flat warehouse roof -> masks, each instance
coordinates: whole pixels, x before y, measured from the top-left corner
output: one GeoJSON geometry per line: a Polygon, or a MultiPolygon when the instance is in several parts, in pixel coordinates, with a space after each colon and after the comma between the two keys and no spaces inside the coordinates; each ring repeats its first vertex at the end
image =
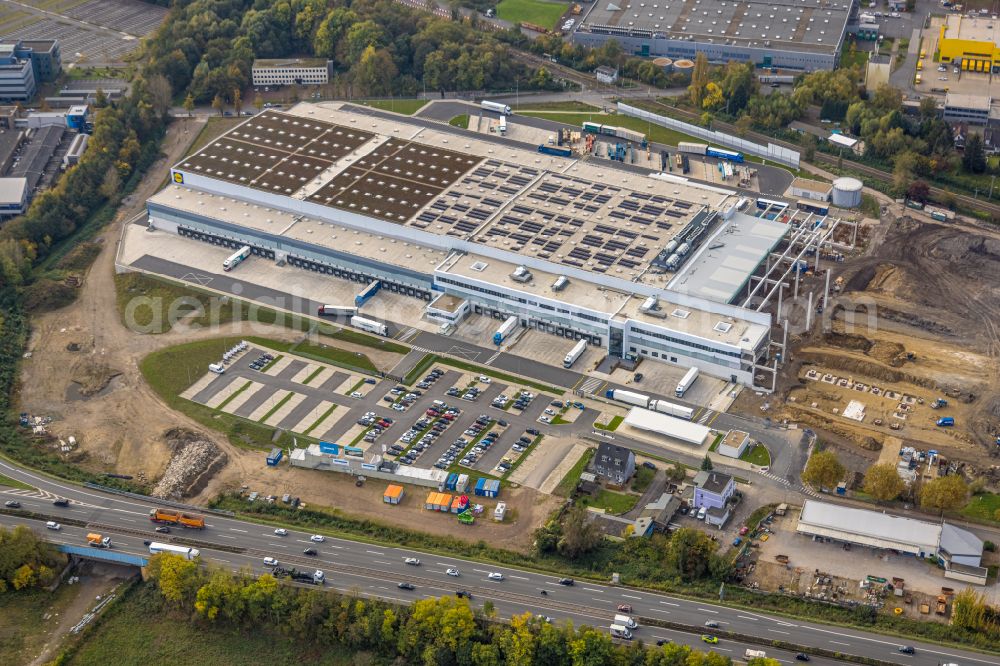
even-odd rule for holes
{"type": "Polygon", "coordinates": [[[953,93],[947,93],[945,99],[945,108],[956,108],[974,110],[978,110],[984,112],[989,112],[991,108],[991,98],[987,95],[980,95],[953,93]]]}
{"type": "Polygon", "coordinates": [[[683,264],[680,270],[668,284],[670,290],[719,302],[730,302],[739,292],[753,272],[790,230],[789,225],[739,212],[735,212],[713,237],[702,244],[694,256],[683,264]]]}
{"type": "Polygon", "coordinates": [[[320,58],[287,58],[283,59],[256,59],[253,63],[253,68],[314,68],[327,67],[327,60],[320,58]]]}
{"type": "Polygon", "coordinates": [[[645,36],[765,48],[833,52],[838,47],[849,17],[851,3],[846,1],[804,0],[797,2],[770,0],[648,0],[598,0],[585,18],[580,30],[611,35],[646,32],[645,36]]]}
{"type": "Polygon", "coordinates": [[[657,433],[689,443],[698,445],[702,443],[711,431],[709,427],[649,410],[637,407],[633,407],[628,413],[624,420],[625,424],[636,428],[657,433]]]}
{"type": "MultiPolygon", "coordinates": [[[[792,182],[792,187],[798,189],[802,189],[818,193],[828,193],[833,189],[831,184],[804,178],[795,178],[792,182]]],[[[833,138],[842,135],[831,135],[830,140],[836,140],[833,138]]],[[[853,140],[852,144],[857,140],[853,140]]]]}
{"type": "Polygon", "coordinates": [[[959,14],[949,14],[946,19],[945,39],[957,39],[975,41],[990,42],[995,45],[1000,45],[1000,22],[987,17],[970,18],[959,14]]]}
{"type": "Polygon", "coordinates": [[[853,535],[870,539],[906,544],[921,548],[928,552],[936,550],[940,541],[941,525],[874,511],[843,506],[810,500],[806,500],[801,511],[798,530],[808,532],[809,526],[841,532],[846,536],[853,535]]]}

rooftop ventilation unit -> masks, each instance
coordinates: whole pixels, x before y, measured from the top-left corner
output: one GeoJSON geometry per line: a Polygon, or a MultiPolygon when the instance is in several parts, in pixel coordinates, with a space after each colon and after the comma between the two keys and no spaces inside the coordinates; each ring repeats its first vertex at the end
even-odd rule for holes
{"type": "Polygon", "coordinates": [[[484,271],[487,267],[489,265],[485,262],[477,261],[471,265],[470,268],[475,271],[480,272],[484,271]]]}
{"type": "Polygon", "coordinates": [[[532,280],[532,274],[525,266],[519,266],[511,273],[511,277],[515,282],[526,283],[532,280]]]}
{"type": "Polygon", "coordinates": [[[560,276],[552,285],[552,290],[556,292],[562,291],[567,287],[569,283],[569,279],[565,276],[560,276]]]}

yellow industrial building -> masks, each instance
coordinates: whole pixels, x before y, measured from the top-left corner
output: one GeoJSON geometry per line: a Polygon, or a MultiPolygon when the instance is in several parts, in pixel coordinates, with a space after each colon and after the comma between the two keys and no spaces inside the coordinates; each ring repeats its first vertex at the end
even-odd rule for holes
{"type": "Polygon", "coordinates": [[[959,15],[949,15],[945,24],[941,27],[938,43],[938,48],[941,62],[950,62],[960,66],[964,71],[992,72],[994,68],[1000,69],[1000,22],[989,17],[972,18],[959,15]]]}

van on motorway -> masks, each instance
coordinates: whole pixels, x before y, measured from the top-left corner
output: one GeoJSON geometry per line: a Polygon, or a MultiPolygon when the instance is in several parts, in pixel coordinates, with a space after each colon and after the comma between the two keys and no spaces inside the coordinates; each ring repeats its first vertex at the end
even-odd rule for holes
{"type": "Polygon", "coordinates": [[[614,618],[614,624],[619,625],[625,626],[629,629],[636,629],[638,625],[632,617],[628,615],[620,614],[616,614],[614,618]]]}

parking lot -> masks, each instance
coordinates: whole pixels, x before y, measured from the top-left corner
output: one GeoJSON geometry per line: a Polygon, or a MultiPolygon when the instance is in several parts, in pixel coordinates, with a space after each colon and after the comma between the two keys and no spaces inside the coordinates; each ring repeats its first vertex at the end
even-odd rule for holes
{"type": "Polygon", "coordinates": [[[125,56],[139,48],[139,39],[153,31],[162,21],[167,12],[166,8],[131,0],[66,0],[56,3],[33,0],[17,3],[0,0],[0,34],[5,39],[59,39],[63,65],[72,63],[101,64],[123,64],[125,56]]]}

